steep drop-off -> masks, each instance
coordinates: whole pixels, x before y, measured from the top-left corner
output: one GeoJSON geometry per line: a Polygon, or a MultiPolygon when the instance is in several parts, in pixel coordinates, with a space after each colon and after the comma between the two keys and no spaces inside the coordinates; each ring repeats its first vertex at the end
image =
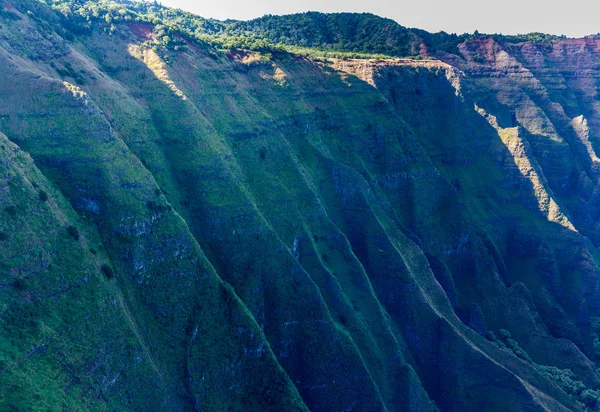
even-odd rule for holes
{"type": "Polygon", "coordinates": [[[597,101],[600,49],[598,40],[563,40],[548,44],[501,44],[490,38],[474,38],[458,45],[458,54],[439,53],[440,60],[349,61],[317,62],[285,52],[216,51],[211,45],[188,42],[179,52],[158,45],[149,23],[120,23],[113,33],[98,28],[77,36],[65,36],[17,2],[2,4],[0,25],[0,405],[10,410],[252,410],[374,411],[429,410],[594,410],[600,384],[595,362],[599,359],[600,277],[596,259],[599,235],[597,155],[600,120],[597,101]]]}

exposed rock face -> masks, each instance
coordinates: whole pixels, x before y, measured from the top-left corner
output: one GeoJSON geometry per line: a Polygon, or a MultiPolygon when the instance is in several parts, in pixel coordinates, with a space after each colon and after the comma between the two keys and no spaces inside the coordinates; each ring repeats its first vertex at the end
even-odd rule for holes
{"type": "Polygon", "coordinates": [[[595,318],[600,317],[599,270],[595,260],[600,239],[597,154],[600,118],[597,94],[599,43],[594,40],[566,40],[549,45],[502,45],[485,38],[461,44],[460,55],[446,55],[443,61],[346,61],[329,65],[282,53],[270,58],[240,53],[217,54],[189,43],[186,51],[165,56],[148,46],[149,31],[138,25],[122,26],[118,35],[95,32],[67,41],[17,10],[18,18],[0,20],[0,302],[0,398],[12,409],[135,410],[576,410],[594,406],[600,379],[595,367],[595,318]]]}

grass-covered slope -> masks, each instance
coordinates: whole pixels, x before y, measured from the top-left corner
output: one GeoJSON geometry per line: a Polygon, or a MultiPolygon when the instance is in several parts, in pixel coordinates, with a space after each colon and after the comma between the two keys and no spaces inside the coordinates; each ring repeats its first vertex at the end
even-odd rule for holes
{"type": "MultiPolygon", "coordinates": [[[[346,62],[334,68],[285,52],[222,51],[223,44],[169,26],[173,19],[203,24],[198,33],[220,33],[219,24],[162,8],[149,20],[149,5],[101,2],[82,11],[72,3],[55,3],[53,8],[21,0],[3,4],[0,16],[0,196],[0,402],[9,410],[505,410],[575,410],[595,407],[600,381],[595,369],[597,269],[594,246],[579,219],[594,219],[572,207],[557,185],[563,165],[580,161],[566,150],[556,164],[542,156],[531,138],[534,131],[518,124],[520,114],[506,117],[483,75],[495,69],[492,64],[471,65],[467,52],[455,57],[463,69],[482,68],[473,81],[443,62],[400,63],[346,62]]],[[[593,142],[594,122],[573,121],[579,135],[593,142]]],[[[340,15],[359,28],[372,21],[340,15]]]]}

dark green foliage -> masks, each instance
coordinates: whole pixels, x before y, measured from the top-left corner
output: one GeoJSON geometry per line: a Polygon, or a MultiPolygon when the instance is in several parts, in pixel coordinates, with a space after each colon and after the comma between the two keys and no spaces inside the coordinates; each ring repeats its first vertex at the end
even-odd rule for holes
{"type": "Polygon", "coordinates": [[[101,272],[105,275],[107,279],[112,279],[114,275],[112,268],[106,264],[103,264],[101,267],[101,272]]]}
{"type": "Polygon", "coordinates": [[[227,27],[226,34],[266,40],[271,44],[281,44],[294,46],[361,53],[383,54],[404,57],[418,54],[418,44],[420,39],[410,30],[389,19],[382,18],[368,13],[340,13],[328,14],[313,12],[283,16],[276,16],[268,15],[261,18],[245,22],[235,22],[227,27]]]}
{"type": "Polygon", "coordinates": [[[574,396],[578,396],[586,388],[582,381],[577,379],[573,372],[569,369],[562,369],[552,366],[540,365],[536,365],[536,368],[544,375],[555,382],[567,393],[574,396]]]}
{"type": "MultiPolygon", "coordinates": [[[[185,41],[192,41],[198,44],[208,44],[224,49],[234,48],[261,51],[286,50],[316,58],[322,56],[330,58],[375,57],[399,57],[420,59],[420,45],[426,45],[430,53],[435,55],[437,51],[458,53],[457,45],[467,40],[480,37],[493,37],[496,41],[513,43],[528,41],[548,43],[565,37],[536,33],[515,36],[472,34],[449,34],[445,32],[431,33],[418,29],[409,29],[392,20],[367,13],[334,13],[330,14],[311,12],[282,16],[267,15],[251,21],[220,21],[205,18],[177,9],[168,8],[153,2],[104,0],[99,2],[83,0],[52,0],[50,4],[57,14],[50,17],[47,11],[34,4],[36,0],[19,0],[18,6],[23,10],[34,10],[32,17],[44,16],[44,21],[51,21],[57,31],[68,37],[79,34],[91,33],[95,26],[111,34],[118,32],[120,24],[131,22],[152,24],[155,37],[161,46],[174,51],[180,51],[186,48],[185,41]]],[[[61,75],[79,80],[68,68],[55,68],[61,75]]]]}
{"type": "Polygon", "coordinates": [[[40,190],[38,194],[40,201],[45,202],[48,200],[48,196],[47,194],[44,190],[40,190]]]}
{"type": "Polygon", "coordinates": [[[177,51],[185,49],[185,43],[177,34],[176,29],[169,26],[159,24],[154,27],[154,34],[162,46],[177,51]]]}
{"type": "Polygon", "coordinates": [[[8,239],[8,235],[5,233],[1,231],[0,232],[0,241],[4,241],[8,239]]]}
{"type": "Polygon", "coordinates": [[[74,240],[78,241],[80,237],[80,233],[79,233],[78,229],[71,225],[67,228],[67,232],[69,236],[73,238],[74,240]]]}
{"type": "Polygon", "coordinates": [[[17,210],[16,206],[12,205],[5,207],[5,212],[9,214],[11,216],[15,216],[17,212],[17,210]]]}
{"type": "Polygon", "coordinates": [[[564,35],[555,35],[537,32],[533,32],[526,34],[512,35],[492,34],[487,36],[494,38],[497,41],[504,43],[504,42],[513,43],[529,42],[538,43],[549,43],[557,41],[567,37],[564,35]]]}
{"type": "MultiPolygon", "coordinates": [[[[497,34],[483,35],[476,31],[472,34],[451,34],[444,32],[432,33],[418,29],[409,29],[392,20],[366,13],[338,13],[328,14],[313,12],[282,16],[269,15],[250,21],[231,22],[224,31],[228,36],[265,41],[271,45],[283,45],[327,51],[415,58],[420,58],[419,44],[425,44],[431,54],[440,51],[459,54],[457,45],[469,39],[491,37],[500,42],[516,43],[521,42],[549,43],[566,37],[537,33],[509,36],[497,34]]],[[[328,57],[336,57],[334,53],[328,57]]]]}
{"type": "Polygon", "coordinates": [[[575,376],[572,370],[568,369],[562,369],[554,366],[544,365],[540,365],[533,361],[527,352],[521,348],[519,344],[512,337],[509,331],[501,328],[498,334],[499,338],[492,332],[488,332],[487,338],[501,348],[509,351],[521,359],[534,366],[542,375],[555,382],[567,393],[575,397],[589,408],[594,408],[600,398],[600,391],[586,388],[585,384],[575,376]]]}
{"type": "Polygon", "coordinates": [[[117,33],[119,24],[133,22],[153,24],[154,28],[154,34],[162,46],[176,51],[185,49],[185,39],[201,42],[206,40],[219,43],[217,38],[210,38],[224,30],[225,24],[215,20],[205,19],[184,11],[165,7],[157,3],[137,1],[127,1],[119,2],[115,1],[57,0],[52,0],[50,4],[58,14],[58,21],[68,32],[76,34],[85,34],[97,27],[111,34],[117,33]]]}
{"type": "Polygon", "coordinates": [[[171,209],[168,205],[164,205],[160,203],[153,200],[151,200],[146,203],[147,208],[153,212],[158,213],[166,212],[167,211],[171,209]]]}
{"type": "Polygon", "coordinates": [[[89,250],[91,254],[96,255],[98,253],[96,249],[94,248],[90,248],[89,250]]]}
{"type": "Polygon", "coordinates": [[[599,405],[600,395],[600,391],[596,390],[586,389],[580,393],[579,397],[581,402],[588,408],[592,410],[596,410],[597,406],[599,405]]]}
{"type": "Polygon", "coordinates": [[[533,362],[529,355],[519,345],[512,337],[509,331],[504,329],[500,329],[499,334],[499,341],[503,343],[508,349],[512,351],[515,355],[529,363],[533,362]]]}
{"type": "Polygon", "coordinates": [[[50,66],[55,69],[60,76],[64,78],[72,78],[76,83],[81,84],[86,84],[85,78],[81,75],[83,74],[75,71],[69,62],[64,63],[63,67],[57,66],[54,62],[50,62],[50,66]]]}
{"type": "Polygon", "coordinates": [[[15,280],[13,285],[15,288],[16,289],[20,291],[25,291],[30,289],[30,282],[26,279],[23,278],[15,280]]]}

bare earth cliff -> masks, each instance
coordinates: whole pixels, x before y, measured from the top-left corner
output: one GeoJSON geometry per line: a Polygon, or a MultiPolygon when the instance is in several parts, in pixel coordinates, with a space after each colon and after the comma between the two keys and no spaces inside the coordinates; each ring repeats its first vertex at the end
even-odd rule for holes
{"type": "Polygon", "coordinates": [[[48,6],[9,1],[0,4],[0,410],[402,411],[469,410],[527,411],[594,410],[600,406],[600,270],[597,260],[600,243],[600,41],[592,38],[546,42],[506,42],[482,35],[460,42],[454,50],[416,49],[436,59],[338,60],[317,61],[283,51],[216,50],[210,45],[179,39],[186,46],[175,51],[157,43],[153,23],[122,21],[112,30],[98,28],[82,33],[57,30],[48,6]]]}

